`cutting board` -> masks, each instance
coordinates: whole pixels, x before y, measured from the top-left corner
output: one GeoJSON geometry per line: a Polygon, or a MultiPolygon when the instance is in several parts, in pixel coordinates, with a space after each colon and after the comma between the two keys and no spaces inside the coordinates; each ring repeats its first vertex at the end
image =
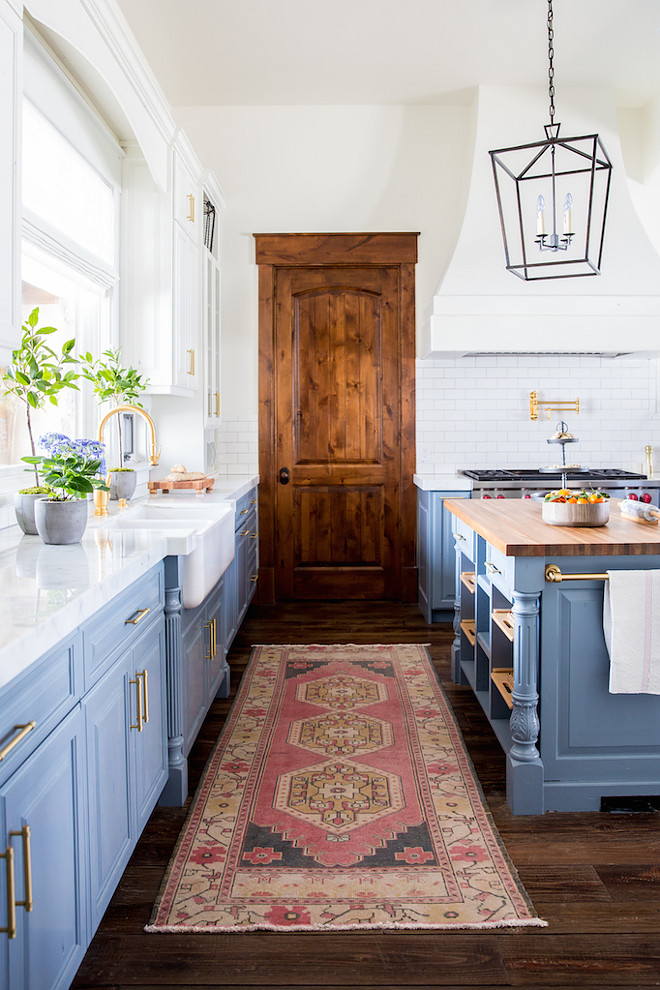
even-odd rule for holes
{"type": "Polygon", "coordinates": [[[215,479],[209,476],[194,480],[187,480],[175,481],[164,479],[157,481],[148,481],[148,487],[150,494],[155,494],[159,492],[168,492],[174,490],[189,490],[200,491],[204,490],[209,491],[213,488],[215,479]]]}

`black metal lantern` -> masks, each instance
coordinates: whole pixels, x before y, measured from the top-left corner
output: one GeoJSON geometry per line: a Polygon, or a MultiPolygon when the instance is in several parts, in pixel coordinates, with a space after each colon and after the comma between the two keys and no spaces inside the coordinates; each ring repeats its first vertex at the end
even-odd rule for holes
{"type": "Polygon", "coordinates": [[[552,0],[548,0],[548,36],[550,123],[544,127],[546,140],[490,152],[505,253],[506,269],[524,280],[577,277],[600,274],[612,165],[598,134],[567,138],[559,138],[560,123],[554,123],[554,78],[553,17],[552,0]]]}

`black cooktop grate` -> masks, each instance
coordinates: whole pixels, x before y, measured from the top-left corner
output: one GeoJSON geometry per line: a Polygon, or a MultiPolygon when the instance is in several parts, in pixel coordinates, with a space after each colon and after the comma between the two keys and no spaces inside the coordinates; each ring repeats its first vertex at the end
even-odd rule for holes
{"type": "MultiPolygon", "coordinates": [[[[517,481],[522,483],[536,481],[540,482],[549,481],[554,478],[561,478],[562,471],[545,471],[541,472],[536,469],[470,469],[459,472],[475,481],[495,481],[508,482],[517,481]]],[[[646,475],[614,468],[604,468],[602,469],[591,469],[571,472],[570,468],[566,473],[568,477],[575,478],[585,482],[594,481],[621,480],[646,480],[646,475]]]]}

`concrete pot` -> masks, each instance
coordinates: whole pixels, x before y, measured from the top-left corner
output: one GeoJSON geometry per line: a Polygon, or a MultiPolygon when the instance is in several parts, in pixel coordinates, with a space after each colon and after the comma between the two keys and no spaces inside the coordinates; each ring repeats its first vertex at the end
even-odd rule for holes
{"type": "Polygon", "coordinates": [[[27,535],[37,535],[37,531],[34,510],[35,502],[40,499],[44,499],[44,493],[15,493],[15,511],[17,522],[22,531],[27,535]]]}
{"type": "Polygon", "coordinates": [[[111,471],[109,485],[110,489],[109,498],[112,500],[118,500],[122,499],[129,500],[135,492],[137,480],[135,471],[131,470],[127,471],[111,471]]]}
{"type": "Polygon", "coordinates": [[[35,519],[38,533],[45,544],[64,545],[73,544],[80,541],[86,528],[88,511],[86,498],[67,501],[54,501],[43,497],[35,503],[35,519]]]}

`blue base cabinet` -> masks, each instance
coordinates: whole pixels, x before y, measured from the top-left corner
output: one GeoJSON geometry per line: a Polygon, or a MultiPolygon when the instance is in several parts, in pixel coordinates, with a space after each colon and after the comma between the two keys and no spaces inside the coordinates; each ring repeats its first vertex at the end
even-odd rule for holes
{"type": "Polygon", "coordinates": [[[164,601],[164,569],[161,563],[104,606],[76,632],[0,690],[0,930],[0,987],[4,990],[65,990],[69,987],[131,853],[167,779],[164,601]]]}
{"type": "Polygon", "coordinates": [[[65,990],[73,979],[88,944],[86,827],[85,746],[84,717],[80,706],[72,711],[0,789],[0,816],[3,846],[13,851],[13,864],[5,858],[6,871],[0,882],[4,889],[0,904],[0,927],[8,927],[6,885],[13,877],[15,937],[2,936],[2,964],[0,968],[0,986],[16,990],[65,990]]]}
{"type": "Polygon", "coordinates": [[[444,498],[469,498],[464,492],[459,493],[448,491],[419,491],[418,493],[418,539],[417,543],[418,563],[418,603],[427,622],[453,622],[455,602],[455,570],[456,566],[451,514],[444,509],[444,498]]]}

